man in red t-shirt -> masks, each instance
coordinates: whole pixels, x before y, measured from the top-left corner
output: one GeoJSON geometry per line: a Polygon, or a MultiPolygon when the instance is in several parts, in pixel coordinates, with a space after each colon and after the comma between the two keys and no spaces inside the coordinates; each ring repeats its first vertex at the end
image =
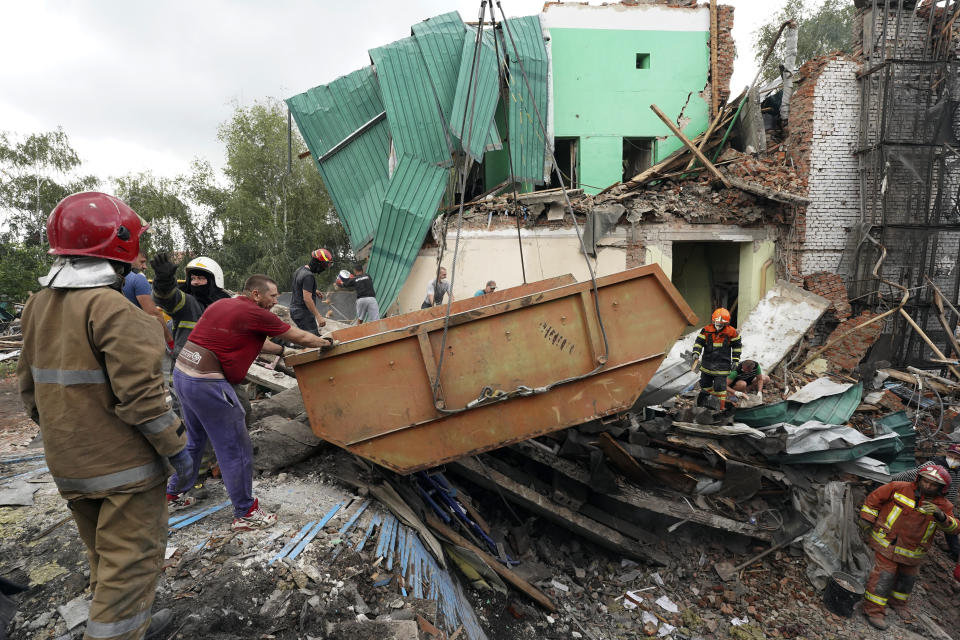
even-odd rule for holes
{"type": "MultiPolygon", "coordinates": [[[[249,277],[240,295],[212,303],[200,318],[178,356],[173,374],[174,387],[181,401],[183,418],[188,438],[187,449],[194,458],[191,482],[185,486],[195,485],[200,459],[209,439],[218,461],[225,486],[234,508],[233,531],[245,531],[272,526],[277,520],[277,515],[262,510],[252,492],[252,445],[244,423],[245,412],[231,385],[242,381],[259,352],[284,355],[285,348],[266,339],[273,336],[306,347],[321,348],[330,347],[330,341],[289,325],[268,310],[277,303],[278,290],[275,282],[263,274],[249,277]]],[[[179,497],[174,488],[185,485],[174,475],[168,484],[167,497],[171,502],[179,497]]]]}

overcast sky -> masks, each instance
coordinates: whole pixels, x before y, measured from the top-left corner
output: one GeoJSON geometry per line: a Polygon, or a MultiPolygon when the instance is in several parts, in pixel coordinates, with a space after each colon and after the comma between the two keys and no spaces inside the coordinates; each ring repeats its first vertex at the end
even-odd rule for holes
{"type": "MultiPolygon", "coordinates": [[[[369,64],[367,50],[409,35],[412,23],[456,9],[467,22],[477,18],[480,2],[472,0],[319,0],[228,1],[224,0],[146,2],[133,0],[21,0],[0,3],[0,130],[24,134],[63,127],[84,162],[84,170],[104,178],[147,169],[167,177],[186,172],[193,157],[206,158],[219,168],[224,154],[216,136],[217,126],[229,117],[235,104],[246,105],[266,96],[283,99],[369,64]]],[[[753,31],[787,0],[720,0],[736,7],[734,36],[739,50],[732,85],[734,94],[751,81],[756,69],[750,44],[753,31]]],[[[541,10],[543,0],[500,0],[508,16],[531,15],[541,10]]]]}

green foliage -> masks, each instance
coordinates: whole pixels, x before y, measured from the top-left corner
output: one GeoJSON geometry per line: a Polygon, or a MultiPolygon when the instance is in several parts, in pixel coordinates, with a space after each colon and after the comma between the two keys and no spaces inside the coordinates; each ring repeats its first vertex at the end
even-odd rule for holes
{"type": "MultiPolygon", "coordinates": [[[[314,165],[296,157],[307,148],[295,129],[293,135],[292,162],[288,161],[288,124],[286,108],[280,101],[268,100],[245,107],[237,107],[232,118],[221,126],[218,137],[226,146],[226,166],[224,170],[228,183],[222,204],[223,248],[220,258],[228,283],[238,288],[246,277],[254,273],[264,273],[275,279],[283,290],[288,289],[293,271],[308,261],[310,252],[319,247],[329,248],[339,264],[349,264],[351,256],[346,234],[334,214],[331,200],[314,165]]],[[[317,277],[320,285],[336,276],[331,270],[317,277]]]]}
{"type": "Polygon", "coordinates": [[[95,176],[77,176],[81,161],[64,131],[59,128],[55,131],[20,136],[7,132],[0,132],[0,210],[7,212],[6,221],[10,227],[4,230],[11,236],[7,240],[17,239],[30,246],[43,246],[45,242],[45,225],[48,214],[62,198],[71,193],[94,189],[100,182],[95,176]]]}
{"type": "Polygon", "coordinates": [[[10,301],[21,302],[25,301],[31,291],[39,290],[40,286],[36,279],[47,272],[50,262],[44,247],[33,244],[26,244],[11,240],[8,235],[0,244],[0,301],[10,301]]]}
{"type": "MultiPolygon", "coordinates": [[[[760,64],[783,23],[793,19],[798,26],[797,67],[807,61],[822,55],[836,51],[851,52],[853,44],[853,22],[855,11],[854,4],[848,0],[825,0],[818,6],[811,0],[787,0],[786,5],[755,32],[753,49],[757,63],[760,64]]],[[[761,74],[764,80],[772,80],[780,76],[780,67],[784,60],[784,39],[782,35],[761,74]]]]}
{"type": "MultiPolygon", "coordinates": [[[[231,119],[222,124],[218,134],[226,149],[225,184],[220,184],[210,163],[195,159],[188,174],[167,179],[145,171],[113,179],[113,192],[151,224],[151,231],[143,237],[142,246],[147,256],[163,250],[185,256],[183,262],[202,254],[217,260],[225,271],[226,287],[237,290],[252,273],[264,273],[277,280],[282,291],[289,288],[292,271],[309,260],[310,251],[322,246],[331,249],[339,266],[352,264],[352,256],[345,232],[339,222],[321,178],[312,163],[296,158],[306,147],[296,130],[293,134],[292,162],[288,162],[288,125],[286,107],[279,101],[269,100],[236,109],[231,119]]],[[[51,260],[46,255],[45,220],[58,201],[70,193],[97,188],[100,181],[94,176],[77,176],[82,163],[61,130],[22,137],[0,132],[0,207],[7,225],[0,227],[0,298],[23,300],[29,291],[38,289],[36,278],[45,273],[51,260]]],[[[318,276],[321,286],[335,278],[335,269],[318,276]]]]}
{"type": "Polygon", "coordinates": [[[47,245],[45,232],[46,220],[50,212],[62,198],[71,193],[96,188],[100,181],[95,177],[78,175],[82,162],[62,129],[23,136],[7,132],[0,132],[0,209],[3,213],[3,225],[0,229],[0,299],[24,301],[29,292],[39,289],[37,278],[46,273],[50,260],[46,253],[47,245]]]}
{"type": "Polygon", "coordinates": [[[222,190],[214,183],[212,167],[208,163],[194,160],[191,175],[172,178],[158,177],[149,172],[130,174],[114,179],[116,195],[122,199],[151,225],[149,232],[142,237],[141,246],[145,254],[149,256],[161,251],[174,253],[183,252],[189,256],[216,254],[220,251],[220,237],[221,225],[217,219],[217,204],[225,198],[222,190]]]}

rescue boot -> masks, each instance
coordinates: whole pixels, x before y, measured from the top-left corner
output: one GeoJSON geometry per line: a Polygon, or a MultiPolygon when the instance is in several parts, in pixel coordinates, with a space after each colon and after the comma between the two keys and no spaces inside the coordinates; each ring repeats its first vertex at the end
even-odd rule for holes
{"type": "Polygon", "coordinates": [[[886,619],[884,613],[870,613],[865,611],[864,614],[869,624],[875,628],[881,630],[885,630],[889,627],[889,623],[886,619]]]}
{"type": "Polygon", "coordinates": [[[895,611],[902,622],[906,624],[911,624],[917,622],[916,617],[910,612],[909,607],[906,603],[901,604],[897,604],[895,600],[892,598],[888,606],[895,611]]]}
{"type": "Polygon", "coordinates": [[[158,640],[163,637],[164,632],[169,626],[173,619],[173,612],[168,607],[152,613],[151,621],[145,633],[144,640],[158,640]]]}

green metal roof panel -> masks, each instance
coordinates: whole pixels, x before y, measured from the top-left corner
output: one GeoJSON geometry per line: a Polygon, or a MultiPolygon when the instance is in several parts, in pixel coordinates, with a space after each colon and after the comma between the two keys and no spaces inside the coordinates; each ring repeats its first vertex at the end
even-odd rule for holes
{"type": "Polygon", "coordinates": [[[374,280],[379,306],[385,311],[392,305],[407,277],[433,220],[446,186],[448,170],[409,155],[399,157],[383,206],[381,221],[375,233],[368,270],[374,280]]]}
{"type": "Polygon", "coordinates": [[[815,420],[828,424],[845,424],[853,414],[860,402],[862,395],[862,383],[857,383],[842,393],[822,397],[806,404],[788,401],[736,411],[735,420],[753,427],[764,427],[783,422],[800,425],[810,420],[815,420]]]}
{"type": "Polygon", "coordinates": [[[512,44],[505,28],[501,41],[509,55],[509,81],[508,138],[514,173],[518,180],[538,184],[544,183],[546,144],[546,139],[537,114],[538,109],[545,128],[547,115],[547,92],[548,60],[538,15],[518,18],[510,18],[505,21],[513,38],[512,44]],[[521,70],[521,62],[530,86],[529,92],[521,70]]]}
{"type": "Polygon", "coordinates": [[[445,125],[426,67],[415,38],[409,37],[369,51],[370,56],[374,63],[397,156],[410,155],[431,163],[450,166],[452,162],[445,125]]]}
{"type": "Polygon", "coordinates": [[[861,402],[863,390],[862,383],[857,383],[842,393],[821,397],[814,401],[794,406],[798,403],[790,403],[788,422],[795,424],[802,424],[810,420],[817,420],[826,424],[846,424],[861,402]]]}
{"type": "Polygon", "coordinates": [[[290,98],[286,102],[324,180],[339,216],[348,234],[353,249],[357,250],[371,240],[378,223],[389,180],[390,131],[386,120],[380,120],[322,162],[320,158],[370,121],[383,113],[384,109],[376,79],[369,66],[337,79],[328,85],[319,86],[290,98]]]}
{"type": "Polygon", "coordinates": [[[461,143],[461,147],[466,147],[469,140],[469,154],[477,162],[481,161],[485,148],[492,143],[491,127],[496,134],[494,118],[499,97],[499,82],[497,61],[491,37],[484,37],[477,53],[476,48],[476,30],[472,29],[463,36],[458,78],[450,123],[451,131],[461,143]],[[476,68],[475,77],[472,71],[476,68]],[[470,97],[468,104],[468,92],[470,97]]]}
{"type": "Polygon", "coordinates": [[[413,26],[412,31],[424,63],[427,74],[431,82],[444,119],[449,122],[457,84],[457,76],[464,34],[469,31],[457,11],[430,18],[413,26]]]}

